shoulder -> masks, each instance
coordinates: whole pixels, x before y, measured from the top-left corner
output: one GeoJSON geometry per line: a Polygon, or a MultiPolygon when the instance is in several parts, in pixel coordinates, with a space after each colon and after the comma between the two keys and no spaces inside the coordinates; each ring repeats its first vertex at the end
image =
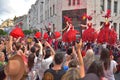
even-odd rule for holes
{"type": "Polygon", "coordinates": [[[47,79],[44,78],[50,77],[48,78],[52,78],[50,79],[48,79],[51,80],[52,79],[56,77],[60,77],[64,75],[66,71],[65,71],[62,69],[57,71],[52,69],[47,69],[44,73],[44,77],[43,76],[44,80],[45,80],[49,80],[47,79]]]}
{"type": "Polygon", "coordinates": [[[113,65],[117,65],[117,62],[115,60],[111,60],[111,64],[113,65]]]}

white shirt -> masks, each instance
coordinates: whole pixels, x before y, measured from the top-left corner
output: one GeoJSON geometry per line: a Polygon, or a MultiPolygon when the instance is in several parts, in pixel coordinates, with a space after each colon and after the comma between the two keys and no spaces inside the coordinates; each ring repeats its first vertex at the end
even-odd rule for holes
{"type": "Polygon", "coordinates": [[[112,60],[111,60],[110,67],[110,69],[104,71],[105,75],[105,77],[109,80],[115,80],[114,74],[113,69],[114,71],[114,67],[115,69],[117,64],[116,61],[112,60]]]}
{"type": "Polygon", "coordinates": [[[36,65],[38,65],[38,75],[40,80],[42,80],[43,75],[46,70],[49,69],[49,65],[53,62],[53,57],[51,55],[50,57],[46,59],[42,59],[41,62],[40,62],[36,65]]]}

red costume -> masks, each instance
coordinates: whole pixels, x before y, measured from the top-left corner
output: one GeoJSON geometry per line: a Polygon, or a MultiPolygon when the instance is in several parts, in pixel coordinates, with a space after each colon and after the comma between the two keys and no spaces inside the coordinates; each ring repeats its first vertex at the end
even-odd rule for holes
{"type": "MultiPolygon", "coordinates": [[[[89,22],[87,25],[88,28],[83,32],[82,36],[82,40],[85,42],[94,42],[95,41],[97,37],[97,33],[93,27],[92,29],[92,23],[89,22]]],[[[88,16],[88,19],[89,21],[93,19],[92,18],[91,16],[88,16]]]]}
{"type": "Polygon", "coordinates": [[[44,39],[50,44],[52,44],[52,39],[56,39],[60,37],[61,36],[60,32],[57,31],[53,33],[52,31],[51,33],[51,28],[50,27],[46,30],[48,31],[44,33],[43,38],[44,39]]]}
{"type": "MultiPolygon", "coordinates": [[[[116,43],[117,37],[117,33],[113,30],[115,29],[111,29],[109,28],[110,24],[107,20],[104,24],[103,28],[101,29],[98,35],[97,42],[100,43],[107,43],[111,45],[114,45],[116,43]]],[[[108,11],[106,15],[104,16],[108,21],[108,19],[110,16],[110,12],[108,11]]]]}
{"type": "Polygon", "coordinates": [[[67,22],[67,27],[66,25],[67,30],[63,33],[62,40],[62,41],[66,42],[70,42],[68,43],[75,41],[76,39],[76,33],[77,35],[78,31],[74,29],[74,26],[72,26],[72,23],[71,18],[69,18],[65,16],[64,16],[66,24],[67,22]]]}

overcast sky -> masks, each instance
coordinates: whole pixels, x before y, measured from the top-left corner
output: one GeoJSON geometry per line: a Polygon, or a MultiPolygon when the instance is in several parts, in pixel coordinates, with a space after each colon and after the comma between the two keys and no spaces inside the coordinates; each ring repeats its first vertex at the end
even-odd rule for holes
{"type": "Polygon", "coordinates": [[[0,0],[0,25],[2,22],[1,20],[5,20],[9,18],[14,18],[14,16],[20,16],[28,13],[28,11],[32,4],[34,4],[36,0],[0,0]]]}

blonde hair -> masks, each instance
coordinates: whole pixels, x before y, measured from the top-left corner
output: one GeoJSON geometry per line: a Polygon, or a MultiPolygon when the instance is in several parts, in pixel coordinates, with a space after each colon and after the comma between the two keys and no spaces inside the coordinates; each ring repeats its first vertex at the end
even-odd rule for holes
{"type": "Polygon", "coordinates": [[[70,68],[65,74],[62,78],[62,80],[76,80],[81,78],[80,75],[79,69],[77,68],[70,68]]]}
{"type": "Polygon", "coordinates": [[[84,58],[83,59],[85,67],[86,71],[95,59],[94,53],[92,49],[88,49],[84,58]]]}

